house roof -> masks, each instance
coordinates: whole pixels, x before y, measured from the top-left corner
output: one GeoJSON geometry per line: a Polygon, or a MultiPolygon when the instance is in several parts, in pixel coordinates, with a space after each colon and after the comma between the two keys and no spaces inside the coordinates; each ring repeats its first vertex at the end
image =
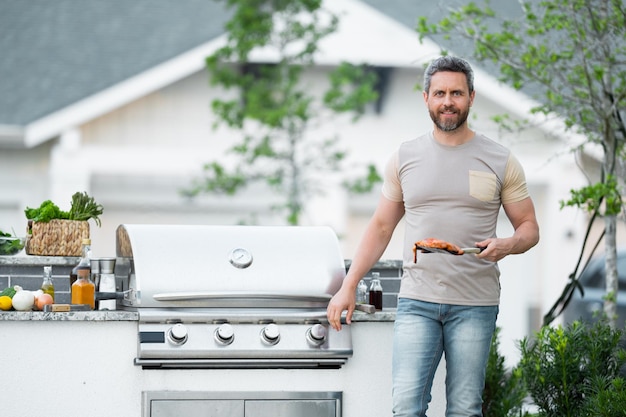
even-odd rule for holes
{"type": "Polygon", "coordinates": [[[222,34],[226,16],[221,5],[213,1],[201,0],[105,0],[56,0],[52,3],[46,0],[3,0],[0,4],[0,57],[0,126],[19,135],[20,129],[40,119],[171,59],[222,34]]]}
{"type": "MultiPolygon", "coordinates": [[[[32,147],[59,134],[66,128],[101,114],[202,68],[205,59],[218,45],[228,16],[221,2],[214,0],[56,0],[52,3],[46,0],[3,0],[0,4],[0,81],[0,146],[32,147]]],[[[400,32],[413,33],[418,17],[424,15],[434,18],[444,8],[438,1],[426,3],[413,0],[361,0],[387,17],[388,30],[377,34],[386,42],[397,47],[395,57],[383,56],[393,65],[399,65],[397,56],[407,55],[406,61],[415,60],[402,48],[400,32]],[[396,30],[391,30],[390,22],[397,24],[396,30]]],[[[497,1],[492,7],[510,10],[513,6],[520,7],[516,0],[497,1]]],[[[369,27],[360,32],[365,45],[369,34],[371,43],[375,39],[369,27]]],[[[344,0],[347,4],[359,2],[344,0]]]]}
{"type": "MultiPolygon", "coordinates": [[[[450,9],[455,9],[462,5],[469,3],[469,0],[436,0],[428,2],[423,2],[412,0],[361,0],[362,2],[375,8],[402,24],[412,29],[417,27],[418,18],[422,16],[427,17],[429,21],[435,22],[446,15],[450,9]]],[[[521,8],[519,0],[485,0],[489,3],[489,7],[495,11],[498,16],[508,18],[513,18],[517,16],[521,16],[521,8]]],[[[454,49],[454,43],[446,42],[442,37],[441,42],[454,49]]],[[[483,2],[474,0],[475,3],[481,4],[483,2]]]]}

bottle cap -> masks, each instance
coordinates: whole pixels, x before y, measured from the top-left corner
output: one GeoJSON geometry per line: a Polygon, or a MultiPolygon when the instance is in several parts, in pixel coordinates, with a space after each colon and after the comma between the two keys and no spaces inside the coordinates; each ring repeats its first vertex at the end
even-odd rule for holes
{"type": "Polygon", "coordinates": [[[90,274],[90,270],[89,268],[81,267],[75,267],[73,270],[73,271],[77,276],[78,277],[82,277],[89,278],[90,274]]]}

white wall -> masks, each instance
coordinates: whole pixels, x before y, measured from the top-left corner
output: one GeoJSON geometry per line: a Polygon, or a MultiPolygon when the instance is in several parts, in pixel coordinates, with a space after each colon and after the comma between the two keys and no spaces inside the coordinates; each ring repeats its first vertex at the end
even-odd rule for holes
{"type": "MultiPolygon", "coordinates": [[[[8,399],[3,406],[3,415],[30,416],[44,413],[53,416],[70,415],[137,417],[142,415],[141,392],[159,391],[239,392],[244,391],[274,392],[307,391],[343,391],[343,417],[357,417],[367,415],[385,416],[391,413],[391,344],[393,329],[393,322],[359,322],[352,326],[354,354],[341,369],[275,369],[239,370],[235,369],[163,370],[143,370],[132,363],[136,356],[137,324],[131,321],[52,321],[25,320],[4,322],[0,338],[7,360],[4,367],[3,399],[8,399]]],[[[437,372],[430,411],[443,414],[445,408],[442,373],[437,372]]]]}
{"type": "Polygon", "coordinates": [[[47,144],[28,151],[15,149],[0,149],[0,230],[10,233],[14,233],[24,236],[27,226],[24,211],[27,206],[38,206],[42,202],[41,198],[47,199],[49,188],[49,154],[51,145],[47,144]]]}

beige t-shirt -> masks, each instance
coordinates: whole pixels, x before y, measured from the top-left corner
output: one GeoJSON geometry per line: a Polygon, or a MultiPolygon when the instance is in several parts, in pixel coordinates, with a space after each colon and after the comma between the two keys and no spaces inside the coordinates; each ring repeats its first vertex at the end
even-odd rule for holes
{"type": "Polygon", "coordinates": [[[391,158],[386,167],[382,191],[384,196],[393,201],[404,202],[406,227],[403,254],[404,271],[399,296],[437,303],[463,305],[498,305],[500,296],[499,271],[497,263],[479,259],[471,254],[457,256],[442,254],[423,254],[418,251],[415,264],[413,249],[415,242],[426,238],[435,238],[445,240],[463,247],[473,247],[477,241],[496,236],[496,224],[501,204],[511,203],[523,200],[529,196],[522,167],[507,148],[480,134],[465,144],[453,147],[442,145],[429,133],[416,139],[403,143],[391,158]]]}

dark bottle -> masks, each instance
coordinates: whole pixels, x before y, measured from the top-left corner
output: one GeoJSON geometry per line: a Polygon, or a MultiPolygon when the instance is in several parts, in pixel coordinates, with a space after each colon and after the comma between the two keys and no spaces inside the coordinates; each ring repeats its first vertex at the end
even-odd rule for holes
{"type": "Polygon", "coordinates": [[[376,272],[372,272],[372,278],[369,291],[369,304],[374,306],[376,310],[383,310],[383,293],[382,286],[380,280],[380,273],[376,272]]]}

